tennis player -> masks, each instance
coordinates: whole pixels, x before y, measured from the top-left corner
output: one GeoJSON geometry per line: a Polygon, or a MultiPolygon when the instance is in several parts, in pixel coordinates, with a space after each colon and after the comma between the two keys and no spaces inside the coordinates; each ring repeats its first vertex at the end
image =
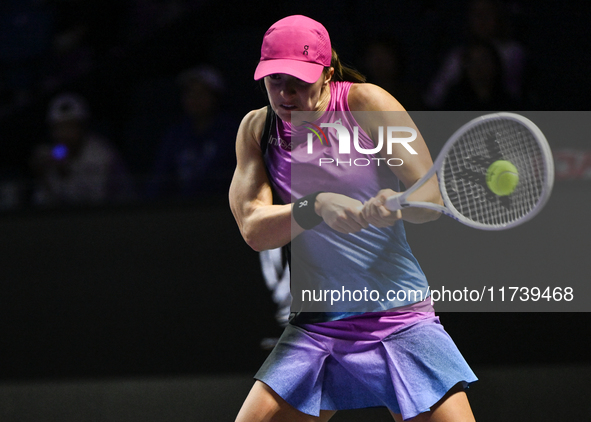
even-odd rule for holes
{"type": "MultiPolygon", "coordinates": [[[[294,111],[311,111],[321,115],[335,111],[398,111],[400,126],[410,126],[412,122],[396,99],[378,86],[366,83],[359,73],[341,65],[323,25],[305,16],[290,16],[276,22],[265,34],[254,80],[263,79],[271,107],[252,111],[244,117],[237,135],[237,165],[229,193],[231,208],[245,241],[257,251],[290,245],[310,252],[311,279],[319,280],[319,289],[340,288],[340,279],[332,274],[334,269],[354,275],[361,285],[380,284],[386,289],[411,288],[428,292],[427,281],[406,240],[403,221],[422,223],[436,219],[439,213],[419,208],[390,212],[383,206],[385,198],[396,193],[400,182],[409,187],[431,167],[433,161],[420,134],[412,145],[417,154],[412,154],[401,144],[395,144],[389,154],[384,151],[376,152],[375,157],[404,159],[404,166],[368,166],[336,174],[337,166],[318,166],[316,162],[305,162],[305,154],[296,158],[290,135],[298,123],[291,120],[294,111]],[[295,192],[292,188],[291,171],[298,166],[314,169],[313,190],[295,192]],[[285,205],[274,205],[273,192],[281,198],[285,205]]],[[[237,417],[237,421],[327,421],[337,410],[386,406],[396,421],[475,421],[464,389],[477,379],[436,316],[429,300],[416,301],[378,303],[363,312],[305,312],[293,308],[290,321],[276,346],[255,376],[256,380],[237,417]]],[[[421,190],[421,201],[442,202],[434,179],[421,190]]],[[[359,142],[367,149],[374,146],[370,130],[359,130],[359,142]]],[[[341,122],[350,129],[358,123],[352,118],[341,122]]]]}

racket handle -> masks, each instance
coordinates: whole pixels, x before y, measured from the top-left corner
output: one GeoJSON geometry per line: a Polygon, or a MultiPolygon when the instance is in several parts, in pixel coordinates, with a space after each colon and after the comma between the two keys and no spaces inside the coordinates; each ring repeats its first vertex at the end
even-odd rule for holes
{"type": "Polygon", "coordinates": [[[392,211],[396,211],[402,209],[401,202],[400,204],[401,194],[397,194],[399,195],[394,195],[387,198],[385,203],[385,207],[389,210],[392,211]]]}

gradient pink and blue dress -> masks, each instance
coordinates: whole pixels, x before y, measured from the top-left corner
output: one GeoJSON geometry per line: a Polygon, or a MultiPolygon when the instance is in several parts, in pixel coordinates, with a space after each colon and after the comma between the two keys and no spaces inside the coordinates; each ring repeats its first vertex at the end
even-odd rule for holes
{"type": "MultiPolygon", "coordinates": [[[[407,242],[403,222],[399,220],[394,226],[383,228],[370,227],[354,234],[341,234],[323,223],[293,239],[291,245],[292,296],[297,281],[297,292],[304,288],[321,290],[366,289],[380,291],[385,299],[385,292],[417,291],[422,293],[422,301],[411,295],[391,295],[392,300],[342,302],[337,305],[320,309],[294,297],[291,320],[274,350],[254,377],[268,385],[290,404],[306,414],[317,415],[321,409],[333,410],[385,406],[407,419],[427,410],[458,382],[464,386],[478,380],[434,313],[428,296],[428,282],[407,242]]],[[[284,203],[291,203],[296,199],[316,191],[340,193],[364,202],[384,188],[399,190],[399,181],[387,165],[350,166],[344,165],[318,165],[321,157],[338,157],[338,143],[333,130],[325,131],[330,141],[308,153],[305,142],[292,142],[292,133],[302,129],[277,119],[269,138],[264,157],[271,184],[284,203]]],[[[331,82],[331,101],[320,120],[327,123],[336,118],[353,133],[353,127],[358,124],[349,112],[347,97],[352,84],[348,82],[331,82]]],[[[367,149],[373,148],[373,142],[366,133],[359,129],[359,143],[367,149]]],[[[351,147],[350,160],[373,158],[351,147]]]]}

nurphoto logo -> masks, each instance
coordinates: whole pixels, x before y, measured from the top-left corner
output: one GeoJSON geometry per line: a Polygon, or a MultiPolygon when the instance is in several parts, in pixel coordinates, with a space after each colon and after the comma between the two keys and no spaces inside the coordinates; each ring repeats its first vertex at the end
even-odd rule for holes
{"type": "MultiPolygon", "coordinates": [[[[417,133],[415,129],[403,126],[387,126],[385,130],[383,125],[378,127],[378,138],[377,145],[373,148],[363,148],[359,142],[359,126],[353,126],[353,145],[356,151],[361,154],[368,155],[378,154],[383,148],[385,143],[387,154],[391,156],[394,144],[401,144],[412,156],[417,154],[410,144],[417,138],[417,133]],[[399,137],[393,135],[400,133],[409,133],[410,136],[399,137]]],[[[314,150],[313,147],[315,137],[319,140],[321,145],[326,146],[331,146],[329,139],[326,133],[322,128],[334,129],[337,133],[338,145],[338,154],[351,154],[351,132],[338,121],[334,123],[321,123],[320,126],[314,125],[309,122],[304,122],[311,126],[304,126],[312,132],[307,134],[307,153],[312,154],[314,150]]],[[[402,166],[403,160],[399,158],[391,158],[387,159],[382,157],[365,158],[358,158],[354,160],[342,160],[324,157],[319,159],[319,166],[336,163],[336,166],[346,164],[360,166],[369,166],[373,160],[379,166],[382,161],[391,166],[402,166]]]]}

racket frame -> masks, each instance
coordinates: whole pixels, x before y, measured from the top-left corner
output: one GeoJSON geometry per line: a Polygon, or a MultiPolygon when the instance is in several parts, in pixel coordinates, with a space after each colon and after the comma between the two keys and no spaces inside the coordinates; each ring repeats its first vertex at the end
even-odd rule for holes
{"type": "Polygon", "coordinates": [[[444,145],[432,166],[423,177],[402,193],[387,198],[385,205],[389,210],[394,211],[410,207],[427,208],[441,213],[471,227],[483,230],[497,231],[517,226],[531,219],[540,212],[550,196],[554,180],[554,167],[551,150],[543,133],[532,121],[518,114],[506,112],[498,112],[477,117],[456,130],[444,145]],[[532,133],[541,149],[543,158],[545,162],[544,185],[543,191],[534,207],[524,216],[508,223],[496,225],[486,224],[471,220],[460,213],[452,204],[447,193],[443,171],[447,155],[458,139],[474,127],[488,120],[498,119],[500,118],[513,120],[523,125],[532,133]],[[435,174],[437,174],[440,192],[444,202],[444,206],[429,202],[411,201],[406,200],[411,194],[415,192],[435,174]]]}

